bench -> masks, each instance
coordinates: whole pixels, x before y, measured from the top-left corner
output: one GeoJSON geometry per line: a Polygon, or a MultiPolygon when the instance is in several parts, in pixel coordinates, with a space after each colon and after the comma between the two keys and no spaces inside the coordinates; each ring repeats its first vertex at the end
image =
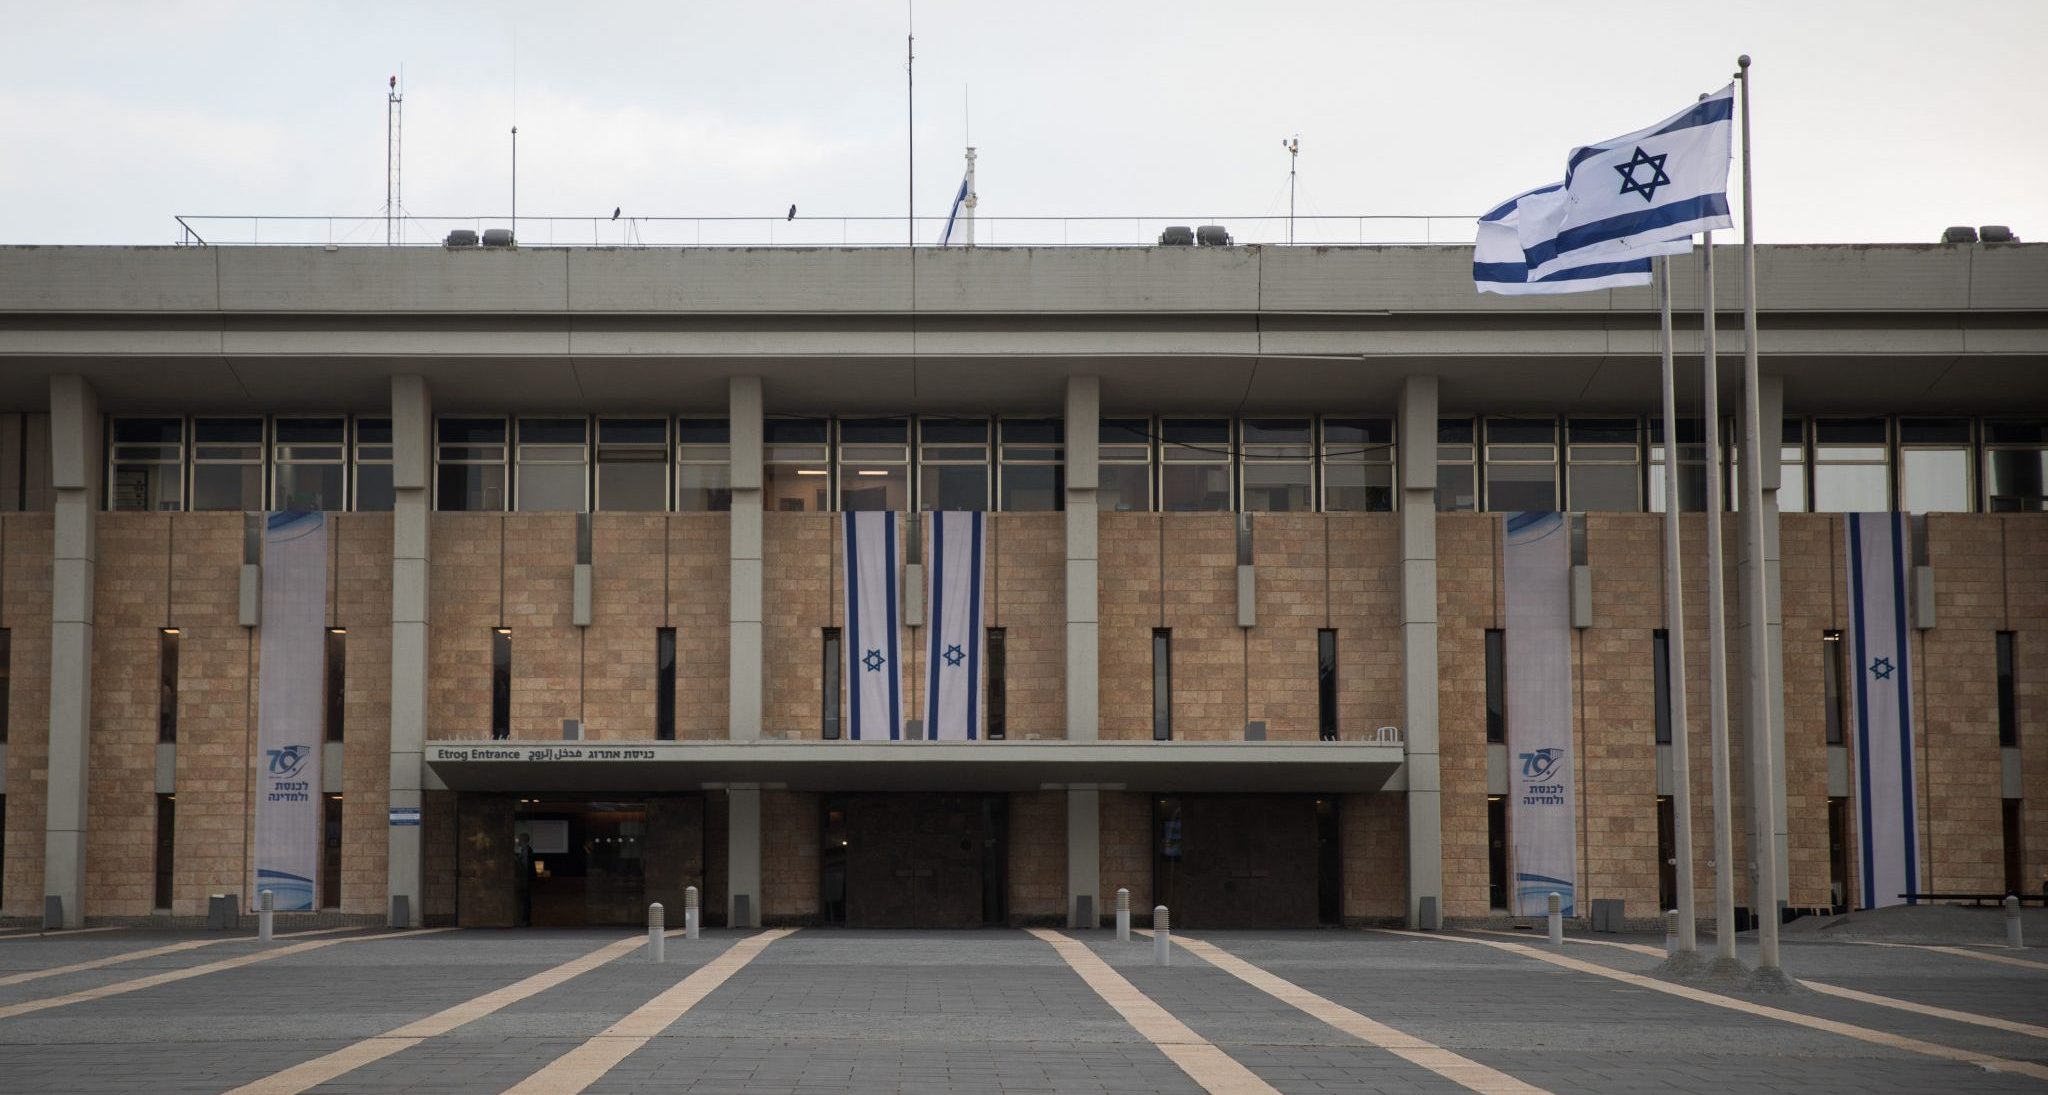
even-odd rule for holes
{"type": "Polygon", "coordinates": [[[1940,901],[1953,902],[1968,901],[1974,906],[1981,906],[1986,904],[2001,905],[2007,896],[2015,896],[2022,907],[2032,904],[2048,907],[2048,892],[2040,893],[1900,893],[1898,897],[1909,902],[1933,902],[1940,901]]]}

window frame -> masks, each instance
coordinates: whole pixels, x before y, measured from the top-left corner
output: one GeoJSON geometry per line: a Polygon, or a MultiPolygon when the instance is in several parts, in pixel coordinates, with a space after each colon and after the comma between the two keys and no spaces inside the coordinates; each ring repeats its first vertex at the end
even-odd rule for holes
{"type": "Polygon", "coordinates": [[[190,487],[187,466],[192,432],[189,419],[183,415],[159,414],[109,415],[107,424],[105,492],[101,507],[111,512],[185,512],[189,511],[190,487]],[[118,509],[114,506],[117,473],[123,466],[169,468],[178,485],[176,506],[168,508],[157,506],[139,510],[118,509]],[[118,439],[119,425],[124,422],[177,422],[179,439],[175,442],[176,455],[166,460],[161,454],[157,458],[123,460],[117,459],[121,446],[154,447],[160,450],[173,444],[166,442],[122,442],[118,439]]]}
{"type": "Polygon", "coordinates": [[[1823,468],[1857,468],[1880,467],[1884,473],[1883,510],[1895,510],[1899,502],[1899,483],[1894,455],[1897,433],[1894,420],[1887,416],[1843,416],[1830,415],[1811,418],[1806,429],[1806,463],[1810,468],[1808,500],[1811,512],[1820,513],[1852,512],[1853,508],[1821,508],[1820,492],[1823,468]],[[1884,437],[1878,442],[1827,442],[1822,440],[1822,431],[1829,423],[1862,423],[1875,422],[1881,425],[1884,437]],[[1824,455],[1832,450],[1855,450],[1875,449],[1883,454],[1881,459],[1827,460],[1824,455]]]}
{"type": "MultiPolygon", "coordinates": [[[[702,415],[679,415],[670,425],[672,458],[671,477],[672,485],[668,504],[673,512],[730,512],[732,491],[732,467],[731,424],[728,416],[702,415]],[[725,469],[724,484],[722,488],[699,488],[686,484],[683,473],[686,467],[721,467],[725,469]],[[685,439],[686,423],[719,423],[727,440],[718,443],[685,439]],[[723,506],[713,505],[701,508],[683,506],[683,495],[685,490],[723,491],[723,506]],[[709,455],[715,451],[719,454],[715,458],[709,455]]],[[[764,443],[763,461],[765,470],[767,463],[764,443]]]]}
{"type": "Polygon", "coordinates": [[[270,501],[269,460],[272,434],[270,417],[259,414],[230,414],[208,413],[191,415],[187,418],[185,451],[187,466],[184,512],[246,513],[263,511],[270,501]],[[200,467],[223,467],[246,468],[257,468],[256,506],[217,507],[202,509],[196,506],[200,467]],[[204,444],[199,437],[199,425],[202,420],[229,422],[256,423],[259,439],[252,442],[219,441],[204,444]],[[201,458],[199,454],[203,444],[218,446],[251,446],[256,453],[255,460],[242,459],[201,458]]]}
{"type": "Polygon", "coordinates": [[[1343,415],[1317,415],[1314,434],[1316,475],[1315,512],[1367,513],[1372,512],[1398,512],[1401,504],[1401,492],[1398,475],[1399,422],[1393,416],[1343,415]],[[1386,468],[1388,504],[1385,509],[1333,509],[1330,504],[1330,468],[1334,467],[1386,468]],[[1328,437],[1329,424],[1334,423],[1384,423],[1389,440],[1383,444],[1361,441],[1359,453],[1331,455],[1333,444],[1328,437]],[[1382,451],[1383,459],[1372,456],[1374,448],[1382,451]]]}
{"type": "Polygon", "coordinates": [[[383,509],[366,511],[360,509],[362,496],[361,474],[364,467],[394,467],[393,503],[395,509],[395,434],[392,419],[382,415],[350,415],[349,420],[349,468],[347,479],[349,510],[353,512],[391,512],[383,509]],[[385,430],[390,439],[382,442],[363,440],[361,426],[365,422],[383,422],[385,430]],[[382,457],[367,456],[367,450],[383,449],[382,457]]]}
{"type": "MultiPolygon", "coordinates": [[[[773,492],[772,484],[776,468],[787,468],[800,479],[813,476],[823,476],[824,498],[816,509],[806,508],[799,511],[785,511],[778,508],[773,512],[836,512],[838,501],[836,465],[836,420],[826,416],[806,415],[777,415],[764,419],[763,440],[763,477],[764,509],[773,492]],[[820,441],[773,441],[768,436],[777,423],[815,423],[823,429],[820,441]],[[816,458],[777,459],[778,451],[815,450],[820,454],[816,458]]],[[[728,441],[728,467],[730,460],[730,441],[728,441]]],[[[728,420],[728,439],[731,425],[728,420]]]]}
{"type": "MultiPolygon", "coordinates": [[[[648,513],[673,512],[677,499],[676,421],[673,415],[600,414],[593,417],[589,433],[588,461],[590,472],[588,507],[591,512],[648,513]],[[662,475],[661,506],[655,509],[607,509],[604,497],[604,471],[607,465],[605,455],[608,445],[616,451],[652,452],[653,444],[644,442],[605,442],[604,435],[605,424],[618,422],[644,423],[657,422],[661,424],[663,439],[660,444],[662,475]]],[[[611,462],[615,464],[636,465],[656,462],[624,460],[611,462]]]]}
{"type": "Polygon", "coordinates": [[[1154,435],[1155,465],[1153,504],[1156,512],[1209,513],[1238,511],[1238,457],[1239,419],[1229,415],[1162,415],[1155,420],[1154,435]],[[1170,508],[1167,503],[1169,467],[1221,469],[1225,478],[1222,494],[1225,504],[1222,508],[1170,508]],[[1170,441],[1166,435],[1175,423],[1220,423],[1225,427],[1225,441],[1215,442],[1170,441]],[[1200,459],[1173,459],[1173,449],[1181,449],[1204,458],[1200,459]],[[1215,445],[1222,447],[1221,455],[1209,450],[1215,445]]]}
{"type": "Polygon", "coordinates": [[[1561,443],[1561,425],[1558,416],[1530,416],[1496,415],[1480,417],[1478,474],[1483,484],[1479,493],[1483,512],[1504,512],[1496,502],[1493,475],[1494,467],[1550,467],[1551,512],[1564,512],[1561,508],[1565,486],[1562,478],[1564,454],[1561,443]],[[1550,424],[1551,439],[1549,446],[1551,453],[1549,460],[1511,459],[1495,456],[1495,448],[1541,448],[1541,442],[1493,441],[1495,423],[1534,423],[1545,421],[1550,424]]]}
{"type": "Polygon", "coordinates": [[[508,451],[512,466],[512,485],[507,512],[542,513],[586,513],[591,511],[593,492],[592,480],[594,469],[593,424],[589,415],[516,415],[511,420],[508,451]],[[527,488],[525,471],[529,466],[540,468],[579,467],[579,503],[573,508],[526,509],[523,503],[527,488]],[[558,423],[581,422],[583,434],[581,442],[526,441],[523,436],[527,423],[558,423]],[[529,449],[561,449],[580,448],[581,458],[578,463],[563,459],[529,459],[525,453],[529,449]]]}
{"type": "Polygon", "coordinates": [[[1104,506],[1113,499],[1120,497],[1116,492],[1101,488],[1099,476],[1097,506],[1099,512],[1160,512],[1159,458],[1155,420],[1149,415],[1097,416],[1098,473],[1102,467],[1143,467],[1146,495],[1144,508],[1124,510],[1104,506]],[[1143,438],[1142,442],[1121,438],[1114,441],[1103,441],[1102,433],[1108,423],[1116,423],[1119,430],[1135,425],[1143,438]],[[1132,454],[1142,449],[1145,455],[1141,461],[1132,454]]]}
{"type": "Polygon", "coordinates": [[[433,512],[456,512],[497,513],[512,512],[513,473],[512,462],[515,435],[512,417],[503,415],[449,413],[436,415],[434,422],[433,445],[433,512]],[[446,466],[496,466],[500,471],[499,485],[500,503],[496,509],[484,508],[449,510],[444,507],[441,469],[446,466]],[[448,448],[480,448],[486,446],[467,442],[445,442],[442,438],[442,424],[452,421],[488,422],[494,418],[500,422],[504,431],[502,440],[498,443],[500,454],[497,460],[447,459],[443,452],[448,448]]]}
{"type": "Polygon", "coordinates": [[[1647,504],[1644,471],[1646,463],[1645,445],[1646,433],[1642,418],[1634,416],[1603,416],[1575,415],[1565,417],[1561,427],[1561,442],[1559,447],[1563,470],[1559,485],[1567,512],[1643,513],[1647,504]],[[1581,467],[1627,467],[1634,494],[1632,507],[1626,509],[1591,509],[1583,505],[1573,481],[1573,471],[1581,467]],[[1579,441],[1573,437],[1573,428],[1582,423],[1593,429],[1595,423],[1617,425],[1624,422],[1629,424],[1630,441],[1579,441]],[[1581,448],[1607,454],[1608,459],[1580,459],[1574,454],[1581,448]],[[1619,454],[1624,450],[1629,454],[1626,461],[1619,459],[1619,454]]]}
{"type": "MultiPolygon", "coordinates": [[[[926,467],[955,468],[979,465],[982,469],[983,497],[982,513],[996,509],[996,469],[999,444],[996,421],[993,416],[913,415],[911,435],[913,439],[911,493],[915,511],[932,512],[939,508],[934,504],[928,504],[925,494],[927,484],[926,467]],[[924,434],[926,425],[959,425],[979,422],[984,438],[979,444],[983,454],[980,459],[933,459],[926,455],[927,449],[969,449],[975,447],[975,442],[927,442],[924,434]]],[[[930,482],[936,482],[938,477],[933,475],[930,482]]]]}
{"type": "Polygon", "coordinates": [[[1447,417],[1439,415],[1435,428],[1437,477],[1435,487],[1437,512],[1485,512],[1482,452],[1483,446],[1482,418],[1476,415],[1452,416],[1447,417]],[[1448,467],[1466,469],[1470,476],[1472,505],[1468,506],[1447,505],[1443,471],[1448,467]],[[1443,440],[1446,426],[1454,428],[1462,426],[1468,435],[1465,441],[1443,440]],[[1462,457],[1445,458],[1446,448],[1467,450],[1462,457]]]}
{"type": "Polygon", "coordinates": [[[1321,454],[1319,417],[1311,413],[1243,416],[1233,419],[1233,486],[1234,512],[1283,513],[1321,513],[1321,454]],[[1274,509],[1269,508],[1251,509],[1248,503],[1249,469],[1254,466],[1298,468],[1306,473],[1305,504],[1302,508],[1274,509]],[[1249,441],[1250,423],[1298,423],[1302,425],[1303,440],[1299,442],[1249,441]],[[1299,455],[1264,451],[1300,449],[1299,455]]]}
{"type": "Polygon", "coordinates": [[[268,492],[265,496],[272,512],[346,512],[353,502],[351,456],[353,434],[351,416],[343,413],[292,413],[271,416],[266,447],[268,492]],[[276,493],[284,480],[282,470],[287,467],[336,467],[341,467],[340,487],[342,494],[337,507],[315,511],[288,511],[276,493]],[[329,447],[329,442],[285,442],[281,439],[284,423],[338,421],[340,425],[339,439],[330,444],[340,452],[334,460],[314,459],[287,459],[284,452],[287,444],[299,447],[329,447]]]}
{"type": "Polygon", "coordinates": [[[1065,508],[1067,443],[1064,417],[1057,415],[1011,415],[996,417],[994,421],[995,457],[993,506],[997,512],[1063,512],[1065,508]],[[1053,504],[1049,509],[1011,508],[1006,504],[1009,493],[1008,471],[1012,467],[1021,468],[1053,468],[1053,504]],[[1005,431],[1008,423],[1051,424],[1059,440],[1050,442],[1010,441],[1005,431]],[[1021,451],[1046,450],[1055,454],[1051,460],[1010,456],[1013,447],[1021,451]]]}
{"type": "Polygon", "coordinates": [[[1976,460],[1980,512],[1997,513],[2042,512],[2048,509],[2048,421],[2037,417],[1996,416],[1978,420],[1979,454],[1976,460]],[[2001,496],[1992,494],[1994,486],[1993,463],[1995,454],[2009,452],[2033,453],[2044,470],[2042,493],[2023,500],[2034,503],[2030,508],[1999,507],[1998,498],[2005,497],[2021,500],[2019,496],[2001,496]],[[2034,427],[2040,430],[2039,439],[2032,441],[1992,440],[1994,431],[2002,427],[2034,427]]]}

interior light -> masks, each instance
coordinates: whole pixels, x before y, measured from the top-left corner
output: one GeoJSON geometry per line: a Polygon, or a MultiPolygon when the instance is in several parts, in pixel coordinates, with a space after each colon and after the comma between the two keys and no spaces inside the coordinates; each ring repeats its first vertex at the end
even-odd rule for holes
{"type": "Polygon", "coordinates": [[[886,469],[859,469],[856,474],[860,476],[878,477],[890,474],[886,469]]]}
{"type": "Polygon", "coordinates": [[[347,634],[348,629],[345,627],[331,627],[327,629],[330,634],[341,635],[347,634]]]}
{"type": "Polygon", "coordinates": [[[795,472],[801,476],[822,476],[826,474],[825,469],[800,468],[795,472]]]}
{"type": "Polygon", "coordinates": [[[175,627],[166,627],[161,629],[162,634],[169,636],[176,636],[180,634],[180,629],[175,627]]]}

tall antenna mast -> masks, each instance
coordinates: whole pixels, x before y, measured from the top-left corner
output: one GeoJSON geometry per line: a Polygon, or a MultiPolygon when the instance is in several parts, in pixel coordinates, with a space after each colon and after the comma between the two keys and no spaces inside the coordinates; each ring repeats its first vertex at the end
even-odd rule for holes
{"type": "Polygon", "coordinates": [[[394,75],[389,78],[387,98],[387,199],[385,207],[387,246],[402,241],[401,190],[402,95],[398,90],[398,77],[394,75]]]}
{"type": "Polygon", "coordinates": [[[908,139],[907,157],[908,171],[908,212],[907,221],[909,246],[915,247],[914,119],[914,0],[906,0],[907,20],[906,59],[908,139]]]}
{"type": "Polygon", "coordinates": [[[1296,171],[1300,143],[1298,133],[1291,138],[1283,140],[1283,146],[1290,152],[1288,230],[1288,242],[1291,246],[1294,242],[1296,171]]]}

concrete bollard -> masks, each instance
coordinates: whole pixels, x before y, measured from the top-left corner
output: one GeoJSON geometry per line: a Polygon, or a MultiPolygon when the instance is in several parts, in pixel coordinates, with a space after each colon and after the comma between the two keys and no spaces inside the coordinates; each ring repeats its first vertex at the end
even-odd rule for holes
{"type": "Polygon", "coordinates": [[[1153,911],[1153,924],[1154,964],[1158,966],[1170,966],[1171,945],[1170,940],[1169,910],[1166,905],[1157,905],[1153,911]]]}
{"type": "Polygon", "coordinates": [[[685,890],[685,938],[689,940],[698,940],[701,912],[699,891],[694,885],[685,890]]]}
{"type": "Polygon", "coordinates": [[[648,948],[651,962],[658,964],[665,963],[665,910],[660,902],[650,904],[648,911],[648,948]]]}
{"type": "Polygon", "coordinates": [[[1130,941],[1131,916],[1129,892],[1127,888],[1119,888],[1116,893],[1116,927],[1118,940],[1126,943],[1130,941]]]}
{"type": "Polygon", "coordinates": [[[2008,946],[2014,948],[2023,948],[2023,932],[2020,903],[2016,895],[2008,895],[2003,901],[2008,946]]]}
{"type": "Polygon", "coordinates": [[[273,938],[273,923],[275,900],[273,890],[265,889],[259,892],[259,914],[258,937],[260,942],[270,942],[273,938]]]}
{"type": "Polygon", "coordinates": [[[1679,912],[1676,908],[1665,911],[1665,952],[1668,956],[1676,954],[1678,948],[1677,941],[1679,912]]]}
{"type": "Polygon", "coordinates": [[[1548,939],[1551,944],[1561,946],[1563,942],[1563,931],[1561,907],[1561,894],[1553,892],[1548,895],[1547,904],[1548,939]]]}

